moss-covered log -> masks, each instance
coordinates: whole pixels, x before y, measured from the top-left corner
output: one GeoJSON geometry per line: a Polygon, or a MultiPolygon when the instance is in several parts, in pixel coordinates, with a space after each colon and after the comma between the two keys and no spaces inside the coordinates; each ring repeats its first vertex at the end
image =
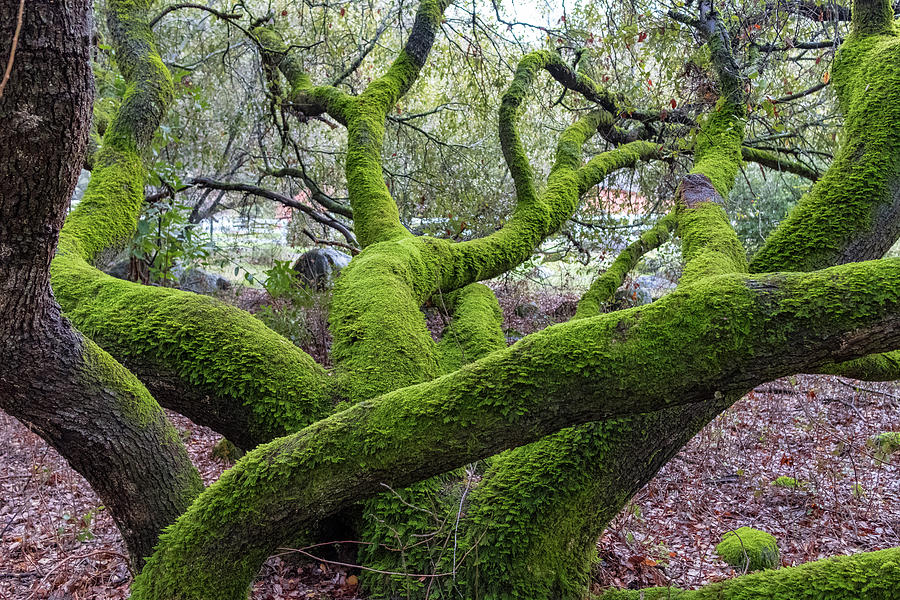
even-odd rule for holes
{"type": "Polygon", "coordinates": [[[653,588],[638,590],[612,590],[599,595],[598,600],[797,600],[894,600],[900,591],[900,549],[884,550],[826,559],[794,567],[765,571],[707,585],[697,590],[683,590],[672,588],[653,588]]]}

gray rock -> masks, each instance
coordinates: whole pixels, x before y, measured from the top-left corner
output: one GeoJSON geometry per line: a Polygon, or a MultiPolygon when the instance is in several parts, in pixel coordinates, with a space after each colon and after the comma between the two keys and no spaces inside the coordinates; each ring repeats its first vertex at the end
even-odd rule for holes
{"type": "Polygon", "coordinates": [[[307,285],[319,289],[323,289],[329,285],[341,270],[349,264],[352,258],[351,256],[332,248],[315,248],[300,256],[291,267],[297,274],[299,279],[307,285]]]}
{"type": "Polygon", "coordinates": [[[213,295],[218,292],[230,289],[232,285],[228,280],[222,277],[197,268],[185,269],[177,264],[171,271],[172,275],[176,278],[176,287],[180,289],[206,295],[213,295]]]}
{"type": "Polygon", "coordinates": [[[103,270],[108,274],[114,277],[125,280],[130,280],[131,264],[130,259],[127,258],[116,261],[103,270]]]}

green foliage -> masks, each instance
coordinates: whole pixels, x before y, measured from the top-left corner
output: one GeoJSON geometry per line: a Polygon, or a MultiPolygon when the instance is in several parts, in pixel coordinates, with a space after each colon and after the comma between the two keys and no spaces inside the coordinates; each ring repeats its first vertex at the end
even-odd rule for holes
{"type": "Polygon", "coordinates": [[[131,256],[143,262],[148,270],[150,281],[159,283],[176,282],[178,278],[172,269],[177,265],[186,270],[204,264],[214,250],[214,246],[205,230],[189,223],[190,208],[172,201],[168,202],[160,201],[146,206],[140,215],[131,247],[131,256]]]}
{"type": "Polygon", "coordinates": [[[93,540],[95,536],[91,528],[96,514],[101,511],[105,510],[105,506],[101,505],[89,510],[78,518],[74,518],[70,513],[66,512],[62,514],[63,524],[57,530],[57,535],[63,535],[70,531],[77,541],[82,542],[93,540]]]}
{"type": "Polygon", "coordinates": [[[297,272],[293,270],[291,261],[275,260],[273,267],[265,271],[266,279],[263,286],[272,298],[272,302],[262,305],[254,315],[274,331],[289,340],[299,348],[309,348],[315,341],[315,334],[309,319],[310,312],[314,310],[327,313],[331,301],[330,292],[313,290],[299,280],[297,272]]]}
{"type": "Polygon", "coordinates": [[[754,571],[775,568],[779,563],[779,552],[776,539],[769,533],[748,527],[742,527],[734,531],[727,532],[716,547],[716,551],[722,560],[731,565],[745,571],[754,571]]]}

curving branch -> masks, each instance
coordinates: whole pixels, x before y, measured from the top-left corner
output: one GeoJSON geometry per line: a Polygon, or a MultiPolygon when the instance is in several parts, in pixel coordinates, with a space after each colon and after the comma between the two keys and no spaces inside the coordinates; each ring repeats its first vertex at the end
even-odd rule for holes
{"type": "Polygon", "coordinates": [[[346,125],[349,111],[354,103],[354,98],[348,94],[331,85],[318,86],[313,84],[296,53],[292,53],[279,34],[268,25],[254,28],[251,33],[259,46],[264,64],[274,70],[280,71],[290,85],[290,92],[284,99],[294,111],[305,117],[316,117],[326,113],[340,123],[346,125]]]}
{"type": "Polygon", "coordinates": [[[677,217],[674,212],[666,215],[657,221],[657,223],[624,249],[603,274],[592,282],[588,290],[579,301],[574,319],[578,319],[590,317],[600,314],[602,305],[610,301],[618,288],[622,285],[627,275],[637,264],[646,253],[661,246],[675,229],[677,224],[677,217]]]}
{"type": "MultiPolygon", "coordinates": [[[[320,212],[305,204],[283,194],[253,184],[225,182],[205,177],[195,177],[190,180],[191,184],[202,188],[229,191],[237,191],[247,193],[278,202],[284,205],[297,210],[305,214],[315,221],[339,232],[343,235],[352,248],[358,248],[358,244],[352,231],[344,224],[327,214],[320,212]]],[[[314,238],[311,233],[306,233],[308,237],[314,238]]],[[[320,193],[320,197],[325,195],[320,193]]]]}
{"type": "Polygon", "coordinates": [[[741,146],[741,153],[742,159],[747,162],[753,162],[774,170],[791,173],[798,175],[814,182],[818,180],[822,175],[819,171],[800,162],[787,159],[778,153],[760,149],[749,146],[741,146]]]}
{"type": "Polygon", "coordinates": [[[565,426],[664,409],[746,389],[779,376],[896,347],[900,342],[900,260],[845,265],[809,274],[779,274],[754,278],[738,275],[719,276],[684,287],[647,307],[553,326],[440,379],[392,392],[372,401],[361,402],[294,435],[282,438],[251,452],[194,503],[187,513],[161,536],[158,548],[132,586],[134,599],[217,597],[242,600],[265,558],[313,523],[383,490],[382,485],[403,486],[546,435],[565,426]],[[682,327],[672,327],[673,315],[681,315],[682,327]]]}
{"type": "Polygon", "coordinates": [[[166,7],[156,16],[149,21],[149,27],[152,28],[164,17],[174,11],[185,9],[194,9],[207,12],[221,19],[229,21],[242,18],[242,13],[227,13],[202,4],[192,3],[178,3],[166,7]]]}
{"type": "Polygon", "coordinates": [[[439,307],[450,316],[451,321],[444,329],[437,349],[444,372],[450,373],[495,351],[506,347],[507,343],[502,326],[503,319],[501,310],[493,290],[482,284],[472,284],[449,294],[438,294],[435,299],[439,307]]]}
{"type": "Polygon", "coordinates": [[[384,74],[372,81],[357,99],[352,118],[348,122],[348,146],[346,162],[346,171],[349,197],[354,213],[355,229],[362,248],[377,242],[412,236],[400,222],[398,209],[385,183],[381,168],[386,117],[395,104],[404,96],[417,78],[430,52],[444,12],[449,4],[449,0],[421,0],[413,26],[402,51],[384,74]]]}

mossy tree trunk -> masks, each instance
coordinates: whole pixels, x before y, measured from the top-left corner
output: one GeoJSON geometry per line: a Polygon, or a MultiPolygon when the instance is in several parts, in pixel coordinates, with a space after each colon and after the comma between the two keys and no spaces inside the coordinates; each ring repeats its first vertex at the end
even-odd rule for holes
{"type": "MultiPolygon", "coordinates": [[[[85,151],[94,86],[88,58],[90,43],[90,4],[84,0],[69,0],[63,4],[38,0],[26,2],[11,75],[0,101],[0,215],[0,407],[35,429],[86,478],[111,512],[123,536],[136,569],[154,548],[160,531],[186,509],[203,488],[198,473],[191,464],[181,440],[157,404],[137,379],[93,342],[78,332],[61,313],[50,289],[49,267],[85,151]]],[[[13,40],[19,3],[7,2],[0,6],[0,39],[13,40]]]]}
{"type": "MultiPolygon", "coordinates": [[[[754,385],[799,371],[832,370],[897,376],[895,355],[876,355],[900,348],[900,260],[842,264],[880,256],[900,230],[897,190],[900,159],[900,33],[885,0],[856,0],[853,33],[842,47],[834,76],[849,137],[833,165],[749,266],[721,207],[742,161],[745,108],[742,77],[712,3],[700,1],[696,23],[708,42],[722,96],[703,123],[692,171],[680,185],[677,210],[601,278],[579,307],[578,318],[504,347],[496,298],[478,282],[517,266],[573,213],[580,196],[611,172],[660,157],[659,144],[628,141],[584,163],[580,149],[596,132],[612,137],[627,117],[612,95],[547,51],[524,56],[501,105],[498,134],[516,189],[517,207],[504,227],[486,238],[460,243],[412,235],[400,224],[398,210],[381,177],[381,155],[386,115],[411,87],[428,56],[448,1],[423,0],[406,45],[390,68],[357,96],[311,82],[297,57],[269,27],[254,30],[267,65],[287,78],[292,107],[310,115],[327,114],[348,128],[347,176],[355,233],[363,249],[338,278],[330,318],[335,369],[330,373],[244,312],[192,294],[113,280],[92,266],[104,253],[128,240],[140,209],[144,174],[141,157],[170,100],[169,74],[154,49],[143,0],[109,2],[110,27],[129,92],[105,135],[86,197],[67,219],[52,268],[54,292],[74,324],[139,376],[164,404],[218,430],[250,452],[194,501],[199,480],[153,398],[130,373],[61,319],[47,283],[47,267],[83,147],[87,114],[85,91],[72,90],[76,115],[54,114],[36,83],[10,89],[33,98],[71,134],[48,162],[39,130],[28,130],[35,149],[23,160],[28,167],[0,203],[3,253],[18,259],[3,264],[1,398],[5,409],[34,424],[105,497],[113,492],[73,450],[86,442],[116,471],[116,484],[134,493],[112,498],[137,566],[164,525],[175,519],[133,585],[134,598],[243,599],[263,560],[328,518],[355,513],[365,500],[361,532],[373,544],[419,534],[428,525],[415,504],[454,520],[452,540],[400,555],[375,546],[360,555],[367,565],[410,573],[450,572],[434,586],[395,577],[366,579],[374,595],[461,595],[471,598],[583,598],[592,546],[607,521],[700,428],[754,385]],[[552,171],[541,192],[517,132],[516,121],[532,82],[543,71],[596,105],[560,135],[552,171]],[[678,290],[647,307],[600,315],[599,306],[645,250],[676,229],[687,266],[678,290]],[[429,300],[443,304],[453,318],[440,343],[432,341],[420,307],[429,300]],[[52,372],[37,373],[33,353],[54,357],[52,372]],[[104,414],[88,431],[82,426],[86,407],[104,414]],[[480,484],[457,470],[479,460],[480,484]],[[34,387],[42,373],[54,383],[45,390],[34,387]],[[122,444],[128,451],[107,457],[109,444],[122,444]],[[56,188],[38,191],[33,182],[52,181],[56,188]]],[[[837,590],[838,597],[886,598],[899,588],[895,550],[712,586],[695,597],[746,597],[749,589],[784,598],[794,589],[837,590]]],[[[65,21],[45,28],[78,33],[67,40],[87,82],[86,41],[78,23],[65,21]]],[[[60,69],[48,67],[31,78],[59,78],[60,69]]],[[[0,112],[20,118],[4,95],[0,112]]]]}

